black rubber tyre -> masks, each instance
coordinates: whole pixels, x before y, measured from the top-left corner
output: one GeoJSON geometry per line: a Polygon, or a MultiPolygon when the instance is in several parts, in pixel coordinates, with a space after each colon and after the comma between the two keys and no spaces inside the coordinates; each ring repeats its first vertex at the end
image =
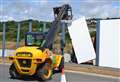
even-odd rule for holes
{"type": "Polygon", "coordinates": [[[42,67],[38,69],[37,76],[40,80],[45,81],[51,79],[52,74],[52,70],[50,65],[47,63],[45,63],[42,67]]]}
{"type": "Polygon", "coordinates": [[[62,70],[64,67],[64,58],[62,56],[61,62],[59,66],[59,72],[62,72],[62,70]]]}
{"type": "Polygon", "coordinates": [[[9,71],[10,77],[14,79],[19,78],[19,75],[16,69],[14,64],[12,64],[9,69],[9,71]]]}

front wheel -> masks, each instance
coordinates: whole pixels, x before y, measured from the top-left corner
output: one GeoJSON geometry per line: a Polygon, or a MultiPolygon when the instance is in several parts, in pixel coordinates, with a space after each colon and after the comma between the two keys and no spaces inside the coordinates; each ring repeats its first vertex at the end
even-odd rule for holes
{"type": "Polygon", "coordinates": [[[9,71],[10,77],[14,79],[15,78],[19,78],[19,75],[16,69],[14,64],[12,64],[9,69],[9,71]]]}
{"type": "Polygon", "coordinates": [[[37,73],[38,78],[42,79],[43,81],[48,80],[50,79],[52,75],[52,71],[51,67],[49,63],[45,63],[42,67],[38,69],[38,75],[37,73]]]}

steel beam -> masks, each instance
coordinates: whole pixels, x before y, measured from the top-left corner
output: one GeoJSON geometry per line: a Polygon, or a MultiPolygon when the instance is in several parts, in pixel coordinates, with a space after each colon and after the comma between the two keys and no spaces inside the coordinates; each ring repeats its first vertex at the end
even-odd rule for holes
{"type": "Polygon", "coordinates": [[[2,46],[2,58],[4,58],[5,54],[5,48],[6,36],[6,24],[7,23],[3,22],[3,33],[2,46]]]}
{"type": "Polygon", "coordinates": [[[32,20],[30,18],[29,23],[29,32],[32,32],[32,20]]]}
{"type": "Polygon", "coordinates": [[[20,28],[21,26],[19,21],[17,24],[18,28],[17,29],[17,37],[16,48],[20,47],[19,46],[20,36],[20,28]]]}

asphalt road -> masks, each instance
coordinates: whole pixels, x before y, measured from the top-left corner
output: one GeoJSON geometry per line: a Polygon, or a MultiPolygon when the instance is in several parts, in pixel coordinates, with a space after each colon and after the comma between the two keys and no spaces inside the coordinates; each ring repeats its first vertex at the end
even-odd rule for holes
{"type": "MultiPolygon", "coordinates": [[[[99,76],[92,75],[88,74],[90,75],[86,74],[78,73],[70,72],[66,72],[65,75],[66,75],[66,79],[67,81],[65,82],[120,82],[120,79],[116,78],[111,78],[99,76]]],[[[18,79],[10,79],[10,77],[8,73],[8,71],[9,65],[1,65],[0,63],[0,82],[40,82],[42,81],[38,81],[35,79],[28,79],[24,80],[18,79]]],[[[57,73],[59,74],[55,74],[51,80],[45,82],[60,82],[61,77],[60,79],[61,75],[61,74],[57,73]]]]}

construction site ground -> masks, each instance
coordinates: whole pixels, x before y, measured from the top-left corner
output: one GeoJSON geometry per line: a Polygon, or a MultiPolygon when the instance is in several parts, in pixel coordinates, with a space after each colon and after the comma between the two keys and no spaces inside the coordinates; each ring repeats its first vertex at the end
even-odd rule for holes
{"type": "MultiPolygon", "coordinates": [[[[120,79],[120,69],[107,67],[103,67],[90,65],[82,64],[69,63],[65,63],[64,67],[65,65],[65,70],[78,72],[89,73],[97,74],[102,75],[108,76],[119,77],[120,79]]],[[[2,64],[6,64],[10,65],[11,63],[12,62],[8,59],[10,58],[3,58],[5,59],[0,58],[0,63],[2,64]]]]}

